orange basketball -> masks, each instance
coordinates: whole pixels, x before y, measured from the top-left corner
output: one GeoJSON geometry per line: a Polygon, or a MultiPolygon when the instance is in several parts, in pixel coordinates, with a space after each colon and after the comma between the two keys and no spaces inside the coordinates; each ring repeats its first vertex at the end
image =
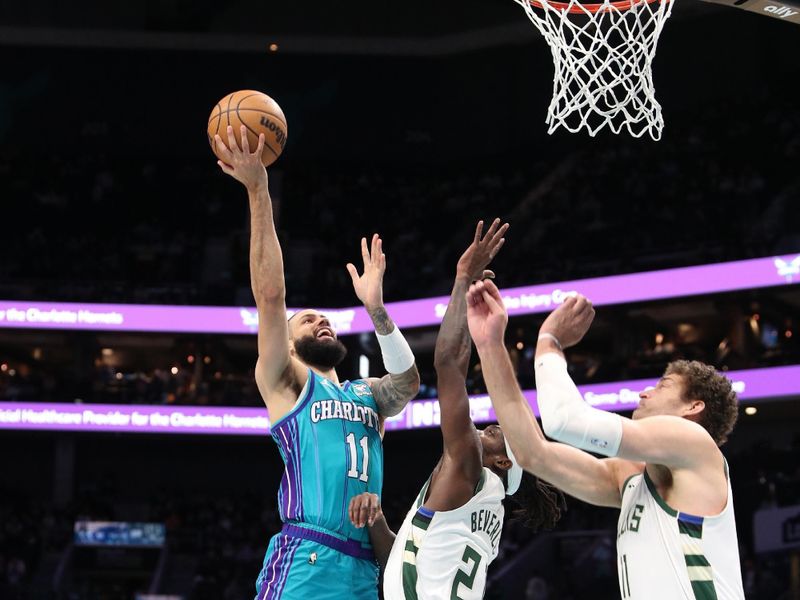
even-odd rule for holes
{"type": "Polygon", "coordinates": [[[232,126],[237,143],[241,149],[241,125],[246,126],[250,152],[256,151],[260,132],[265,134],[265,145],[262,155],[262,163],[266,166],[270,165],[281,155],[287,139],[287,123],[282,109],[271,97],[261,92],[250,90],[241,90],[228,95],[218,102],[212,111],[208,121],[207,135],[212,149],[219,159],[223,159],[217,151],[214,136],[218,133],[227,147],[227,125],[232,126]]]}

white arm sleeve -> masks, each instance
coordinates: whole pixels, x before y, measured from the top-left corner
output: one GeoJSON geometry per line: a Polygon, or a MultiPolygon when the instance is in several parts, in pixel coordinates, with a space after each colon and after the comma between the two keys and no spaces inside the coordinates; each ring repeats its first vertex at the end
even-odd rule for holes
{"type": "Polygon", "coordinates": [[[622,421],[619,415],[593,408],[585,402],[568,373],[566,361],[557,353],[547,353],[535,359],[535,369],[537,389],[537,400],[540,411],[544,432],[551,438],[584,450],[612,457],[617,455],[622,439],[622,421]]]}
{"type": "Polygon", "coordinates": [[[385,368],[389,374],[402,374],[413,366],[415,362],[415,358],[411,349],[399,328],[395,325],[394,329],[387,335],[376,334],[381,351],[385,368]]]}

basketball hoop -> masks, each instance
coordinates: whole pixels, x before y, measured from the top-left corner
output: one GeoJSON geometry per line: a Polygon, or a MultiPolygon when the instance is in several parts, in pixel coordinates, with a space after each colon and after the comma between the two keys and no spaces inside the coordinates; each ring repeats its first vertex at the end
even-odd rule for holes
{"type": "Polygon", "coordinates": [[[602,3],[588,4],[575,0],[565,2],[546,0],[513,0],[523,7],[528,17],[544,37],[551,49],[555,65],[553,94],[546,121],[550,135],[561,126],[573,133],[585,128],[592,137],[605,127],[618,134],[625,128],[635,138],[647,133],[655,140],[660,139],[663,123],[660,104],[656,100],[652,77],[652,65],[659,36],[672,7],[673,0],[606,0],[602,3]]]}

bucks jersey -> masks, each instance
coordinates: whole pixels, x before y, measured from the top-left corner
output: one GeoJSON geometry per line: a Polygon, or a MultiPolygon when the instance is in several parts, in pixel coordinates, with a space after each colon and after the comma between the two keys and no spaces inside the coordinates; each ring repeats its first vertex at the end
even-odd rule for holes
{"type": "Polygon", "coordinates": [[[462,600],[483,599],[488,565],[497,555],[504,515],[503,501],[506,489],[500,478],[484,466],[475,494],[465,505],[451,511],[430,511],[423,506],[429,483],[424,486],[396,536],[384,573],[384,600],[425,600],[458,598],[462,600]]]}
{"type": "Polygon", "coordinates": [[[727,503],[722,512],[712,517],[701,517],[675,511],[662,498],[646,471],[628,479],[624,485],[617,540],[619,584],[622,600],[744,600],[731,486],[728,479],[727,503]]]}
{"type": "Polygon", "coordinates": [[[307,382],[294,408],[272,426],[272,436],[279,448],[285,467],[278,494],[279,511],[282,522],[311,526],[369,547],[368,528],[356,529],[349,520],[348,509],[351,498],[364,492],[381,495],[383,472],[383,459],[378,408],[368,382],[361,380],[338,385],[309,369],[307,382]]]}

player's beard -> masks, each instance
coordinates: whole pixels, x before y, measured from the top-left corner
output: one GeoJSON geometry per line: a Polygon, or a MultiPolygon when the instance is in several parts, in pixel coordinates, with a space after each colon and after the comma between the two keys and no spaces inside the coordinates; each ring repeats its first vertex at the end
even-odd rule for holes
{"type": "Polygon", "coordinates": [[[318,339],[313,336],[308,335],[294,341],[294,347],[298,357],[306,364],[323,369],[329,369],[334,368],[343,361],[347,354],[347,350],[344,344],[336,339],[318,339]]]}

